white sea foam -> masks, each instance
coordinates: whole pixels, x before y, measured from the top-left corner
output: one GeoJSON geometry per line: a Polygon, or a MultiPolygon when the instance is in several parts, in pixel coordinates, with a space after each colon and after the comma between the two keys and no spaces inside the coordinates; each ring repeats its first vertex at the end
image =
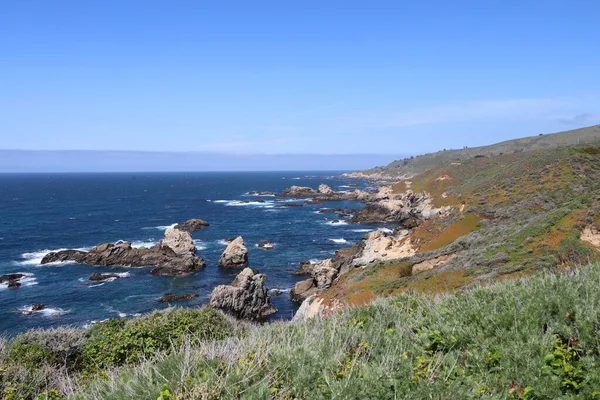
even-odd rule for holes
{"type": "MultiPolygon", "coordinates": [[[[20,265],[40,265],[43,258],[48,254],[52,252],[57,252],[67,250],[69,250],[65,248],[57,249],[51,250],[47,249],[24,253],[20,256],[24,260],[15,262],[20,265]]],[[[81,251],[89,251],[94,247],[84,247],[75,249],[81,251]]],[[[61,262],[49,263],[54,265],[61,264],[72,263],[72,261],[64,261],[66,262],[61,262]]]]}
{"type": "Polygon", "coordinates": [[[224,204],[227,206],[246,206],[264,208],[272,208],[274,207],[274,203],[269,201],[245,201],[233,200],[235,201],[230,201],[224,204]]]}
{"type": "Polygon", "coordinates": [[[25,306],[17,309],[24,315],[41,315],[47,317],[55,317],[63,315],[71,311],[70,310],[66,310],[59,308],[55,308],[47,307],[41,310],[37,311],[32,310],[33,306],[25,306]]]}
{"type": "Polygon", "coordinates": [[[373,231],[373,229],[368,229],[364,228],[366,229],[354,229],[351,231],[359,233],[364,233],[373,231]]]}
{"type": "Polygon", "coordinates": [[[198,251],[207,249],[208,246],[205,243],[198,239],[194,239],[193,242],[198,251]]]}
{"type": "Polygon", "coordinates": [[[325,222],[325,224],[330,225],[337,226],[348,225],[348,223],[344,220],[335,220],[331,221],[325,222]]]}
{"type": "Polygon", "coordinates": [[[150,248],[158,244],[160,242],[153,239],[147,239],[149,240],[139,241],[133,241],[130,245],[134,248],[150,248]]]}
{"type": "Polygon", "coordinates": [[[379,231],[383,232],[387,234],[390,234],[394,232],[394,231],[388,228],[378,228],[377,231],[379,231]]]}
{"type": "MultiPolygon", "coordinates": [[[[18,272],[17,273],[17,274],[21,274],[25,276],[17,280],[21,285],[21,287],[33,286],[38,284],[37,280],[36,279],[32,273],[18,272]]],[[[8,286],[9,282],[3,282],[5,283],[0,283],[0,290],[7,289],[8,289],[8,286]]]]}
{"type": "Polygon", "coordinates": [[[309,262],[310,263],[313,265],[315,265],[321,262],[323,260],[317,259],[310,259],[309,262]]]}
{"type": "Polygon", "coordinates": [[[342,238],[337,238],[335,239],[328,239],[328,240],[337,244],[343,244],[347,243],[347,240],[346,240],[342,238]]]}
{"type": "Polygon", "coordinates": [[[217,243],[224,246],[228,246],[229,244],[229,242],[223,239],[219,240],[218,239],[217,243]]]}
{"type": "Polygon", "coordinates": [[[218,203],[227,203],[231,201],[229,200],[214,200],[211,202],[218,203]]]}
{"type": "Polygon", "coordinates": [[[158,226],[154,227],[159,230],[165,230],[169,228],[174,228],[177,224],[178,223],[174,223],[170,225],[158,226]]]}

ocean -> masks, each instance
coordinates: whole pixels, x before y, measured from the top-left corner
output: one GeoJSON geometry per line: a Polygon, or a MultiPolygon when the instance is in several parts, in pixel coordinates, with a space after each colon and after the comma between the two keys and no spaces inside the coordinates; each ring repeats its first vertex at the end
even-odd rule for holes
{"type": "Polygon", "coordinates": [[[287,202],[305,201],[269,196],[249,196],[249,191],[271,191],[277,193],[292,185],[316,187],[324,182],[336,190],[352,190],[349,183],[365,189],[367,182],[338,178],[339,172],[171,173],[19,174],[0,174],[0,274],[27,273],[19,289],[10,289],[5,285],[0,285],[0,332],[11,336],[31,328],[47,328],[62,325],[83,326],[108,318],[136,316],[169,306],[154,301],[165,293],[197,293],[200,298],[172,304],[191,308],[207,303],[212,289],[218,285],[231,283],[239,271],[220,268],[216,263],[226,244],[223,239],[242,235],[249,250],[249,266],[267,275],[267,288],[283,290],[282,295],[272,297],[272,302],[279,311],[273,319],[290,319],[298,307],[289,299],[289,291],[296,282],[307,277],[290,275],[305,260],[318,261],[332,256],[336,250],[358,241],[369,231],[383,226],[354,225],[343,222],[332,224],[337,214],[319,214],[321,208],[361,208],[361,203],[351,201],[326,203],[301,207],[280,207],[287,202]],[[101,243],[122,240],[131,241],[134,246],[151,246],[158,243],[167,227],[192,218],[200,218],[210,222],[210,227],[192,234],[200,256],[206,260],[206,268],[186,277],[158,277],[149,275],[150,268],[96,267],[71,263],[39,265],[45,253],[62,249],[89,249],[101,243]],[[92,282],[88,280],[92,272],[120,273],[123,278],[107,282],[92,282]],[[42,312],[26,315],[21,311],[40,302],[47,307],[42,312]],[[256,246],[262,239],[275,241],[274,250],[263,250],[256,246]]]}

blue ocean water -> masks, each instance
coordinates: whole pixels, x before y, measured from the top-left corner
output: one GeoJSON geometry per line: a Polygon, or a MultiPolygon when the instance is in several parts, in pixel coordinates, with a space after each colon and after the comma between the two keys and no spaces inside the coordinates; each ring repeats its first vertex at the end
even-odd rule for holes
{"type": "MultiPolygon", "coordinates": [[[[21,272],[29,275],[18,290],[0,286],[0,331],[12,335],[29,328],[68,325],[82,326],[94,321],[115,317],[132,316],[168,306],[155,302],[156,298],[167,292],[200,294],[198,299],[176,304],[182,306],[195,306],[207,302],[213,288],[218,285],[231,283],[238,271],[219,268],[216,263],[224,247],[223,238],[243,236],[249,251],[250,266],[266,274],[268,287],[287,291],[299,280],[307,278],[290,275],[301,261],[327,259],[338,249],[357,241],[375,226],[330,223],[337,215],[316,213],[321,207],[361,208],[358,202],[333,202],[302,207],[280,208],[282,204],[293,200],[275,197],[259,197],[246,195],[250,191],[280,191],[292,185],[317,187],[322,182],[337,190],[350,190],[347,185],[351,183],[364,187],[367,183],[338,178],[332,173],[263,172],[259,173],[137,173],[103,174],[0,174],[0,274],[21,272]],[[151,246],[161,240],[165,227],[191,218],[200,218],[210,222],[210,228],[192,233],[201,257],[207,261],[207,267],[187,277],[156,277],[149,274],[150,268],[119,268],[95,267],[70,263],[40,266],[41,258],[49,251],[71,248],[88,249],[100,243],[128,240],[135,246],[151,246]],[[92,272],[121,272],[125,278],[101,283],[87,281],[92,272]],[[20,309],[42,302],[48,308],[43,312],[25,316],[20,309]],[[257,248],[256,244],[266,239],[276,242],[274,250],[269,251],[257,248]]],[[[279,312],[273,318],[291,318],[297,308],[286,293],[271,299],[279,312]]]]}

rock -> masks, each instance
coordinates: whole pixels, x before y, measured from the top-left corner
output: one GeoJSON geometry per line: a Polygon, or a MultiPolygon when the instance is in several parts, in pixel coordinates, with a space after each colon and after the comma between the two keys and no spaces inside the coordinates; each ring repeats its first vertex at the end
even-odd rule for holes
{"type": "Polygon", "coordinates": [[[165,231],[165,239],[158,245],[148,248],[132,248],[130,242],[104,243],[87,252],[76,250],[68,250],[48,253],[42,260],[40,264],[45,264],[60,261],[74,261],[80,264],[99,266],[129,266],[133,267],[154,266],[151,274],[156,275],[177,276],[186,275],[205,266],[205,261],[195,254],[196,249],[190,234],[186,232],[170,228],[165,231]]]}
{"type": "Polygon", "coordinates": [[[294,287],[290,292],[290,297],[292,301],[297,302],[303,302],[307,298],[317,293],[317,289],[312,278],[305,280],[296,283],[294,287]]]}
{"type": "Polygon", "coordinates": [[[157,302],[164,303],[168,303],[187,300],[195,298],[197,298],[200,296],[197,294],[192,293],[184,294],[177,294],[167,293],[162,296],[156,299],[157,302]]]}
{"type": "Polygon", "coordinates": [[[246,268],[248,265],[248,251],[245,245],[242,236],[238,237],[230,243],[223,252],[219,260],[218,265],[225,268],[246,268]]]}
{"type": "Polygon", "coordinates": [[[340,222],[340,220],[336,219],[331,222],[333,224],[339,224],[340,222]]]}
{"type": "Polygon", "coordinates": [[[46,308],[44,304],[35,304],[31,307],[31,311],[35,312],[36,311],[40,311],[46,308]]]}
{"type": "Polygon", "coordinates": [[[92,273],[89,279],[91,281],[102,281],[110,279],[117,279],[121,278],[121,276],[117,274],[103,273],[92,273]]]}
{"type": "Polygon", "coordinates": [[[236,239],[234,238],[226,238],[222,240],[225,241],[223,242],[230,243],[232,242],[236,239]]]}
{"type": "Polygon", "coordinates": [[[325,184],[320,184],[317,190],[317,191],[319,194],[330,195],[336,193],[331,187],[325,184]]]}
{"type": "Polygon", "coordinates": [[[284,190],[284,191],[279,195],[283,197],[304,198],[311,197],[317,194],[317,191],[309,187],[296,186],[292,186],[284,190]]]}
{"type": "Polygon", "coordinates": [[[247,195],[254,196],[275,196],[277,195],[273,192],[265,191],[251,191],[247,193],[247,195]]]}
{"type": "Polygon", "coordinates": [[[210,226],[211,225],[207,222],[201,219],[191,219],[175,226],[174,229],[185,231],[190,233],[199,230],[204,229],[210,226]]]}
{"type": "Polygon", "coordinates": [[[269,292],[271,296],[280,296],[283,292],[279,289],[271,289],[271,291],[269,292]]]}
{"type": "Polygon", "coordinates": [[[315,295],[312,295],[303,302],[298,310],[294,316],[291,322],[301,322],[322,314],[323,308],[322,306],[323,300],[315,295]]]}
{"type": "Polygon", "coordinates": [[[270,302],[270,298],[265,283],[266,279],[265,275],[256,273],[249,268],[245,268],[237,276],[231,285],[221,285],[216,287],[212,292],[209,303],[211,307],[221,310],[237,318],[253,321],[264,321],[271,315],[277,312],[270,302]]]}
{"type": "Polygon", "coordinates": [[[195,246],[192,238],[189,232],[173,228],[168,228],[165,232],[165,238],[161,242],[161,246],[168,247],[173,250],[176,254],[182,256],[193,255],[197,250],[195,246]]]}
{"type": "Polygon", "coordinates": [[[292,272],[292,275],[310,275],[314,269],[314,265],[309,261],[302,261],[300,264],[300,268],[297,270],[292,272]]]}
{"type": "Polygon", "coordinates": [[[274,242],[270,240],[262,240],[258,245],[258,247],[267,250],[272,250],[274,247],[274,242]]]}
{"type": "Polygon", "coordinates": [[[304,207],[304,204],[296,203],[286,203],[278,206],[278,208],[291,208],[300,207],[304,207]]]}
{"type": "Polygon", "coordinates": [[[12,273],[14,274],[9,274],[1,275],[0,278],[0,283],[6,283],[11,281],[23,279],[22,278],[26,276],[24,274],[16,273],[12,273]]]}
{"type": "Polygon", "coordinates": [[[20,284],[19,280],[14,279],[9,281],[7,287],[10,288],[19,288],[21,286],[21,282],[20,284]]]}

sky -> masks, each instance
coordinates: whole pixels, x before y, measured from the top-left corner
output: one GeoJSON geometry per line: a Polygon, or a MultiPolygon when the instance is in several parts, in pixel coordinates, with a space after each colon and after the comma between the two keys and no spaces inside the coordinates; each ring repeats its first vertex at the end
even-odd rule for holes
{"type": "Polygon", "coordinates": [[[415,154],[447,148],[483,145],[513,138],[567,130],[600,123],[600,2],[596,0],[412,1],[290,1],[79,0],[1,0],[0,5],[0,149],[55,150],[189,151],[246,154],[415,154]]]}

